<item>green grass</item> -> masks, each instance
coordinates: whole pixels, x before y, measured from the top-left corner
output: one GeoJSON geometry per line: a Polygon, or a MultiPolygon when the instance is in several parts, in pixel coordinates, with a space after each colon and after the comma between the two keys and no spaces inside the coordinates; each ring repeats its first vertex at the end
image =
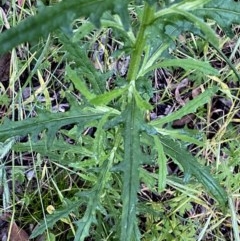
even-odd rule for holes
{"type": "Polygon", "coordinates": [[[175,240],[239,240],[239,166],[238,162],[239,152],[239,78],[239,28],[237,20],[240,14],[239,4],[233,1],[180,1],[176,3],[168,1],[145,1],[141,4],[128,1],[74,1],[44,2],[52,7],[37,6],[34,1],[24,1],[22,7],[16,3],[4,4],[0,40],[0,56],[9,51],[11,62],[3,61],[10,69],[7,80],[1,82],[0,89],[0,142],[0,223],[4,228],[0,233],[0,237],[7,236],[9,240],[21,238],[13,232],[19,227],[35,240],[41,238],[45,240],[130,240],[162,241],[175,240]],[[8,25],[17,27],[6,31],[8,25]]]}

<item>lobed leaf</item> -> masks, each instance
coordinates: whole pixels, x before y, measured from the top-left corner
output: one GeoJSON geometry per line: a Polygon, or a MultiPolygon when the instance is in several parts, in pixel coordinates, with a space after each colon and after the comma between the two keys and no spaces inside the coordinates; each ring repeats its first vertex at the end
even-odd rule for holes
{"type": "Polygon", "coordinates": [[[141,97],[139,93],[135,88],[134,90],[134,95],[137,106],[142,110],[149,110],[153,109],[152,105],[141,97]]]}
{"type": "Polygon", "coordinates": [[[78,227],[77,231],[75,235],[74,241],[84,241],[87,236],[89,236],[89,230],[92,223],[96,223],[96,210],[99,204],[98,203],[99,196],[95,194],[89,201],[88,203],[87,210],[86,210],[82,219],[76,222],[77,227],[78,227]]]}
{"type": "MultiPolygon", "coordinates": [[[[101,168],[101,170],[100,174],[98,178],[98,182],[97,183],[93,189],[88,191],[88,192],[83,193],[83,195],[87,195],[89,200],[87,204],[87,209],[84,214],[83,218],[82,218],[76,222],[77,228],[76,234],[74,240],[75,241],[84,241],[87,236],[89,235],[89,231],[90,227],[93,223],[96,223],[96,211],[99,210],[103,212],[104,210],[100,203],[100,198],[104,187],[108,180],[111,166],[112,166],[112,161],[110,157],[109,160],[106,160],[101,168]]],[[[81,192],[79,195],[81,196],[81,192]]]]}
{"type": "Polygon", "coordinates": [[[211,19],[215,20],[218,25],[225,31],[225,33],[231,36],[232,34],[232,30],[231,25],[234,24],[239,24],[240,14],[240,5],[238,1],[230,0],[213,0],[208,3],[202,8],[200,8],[192,12],[196,15],[196,16],[207,19],[211,19]]]}
{"type": "Polygon", "coordinates": [[[8,139],[3,142],[5,143],[0,142],[0,161],[4,158],[11,149],[15,142],[16,142],[16,138],[15,137],[12,137],[8,138],[8,139]]]}
{"type": "Polygon", "coordinates": [[[178,140],[180,140],[187,143],[192,143],[197,145],[198,146],[202,146],[202,147],[206,146],[206,144],[205,140],[199,140],[200,138],[202,139],[203,137],[202,135],[201,137],[200,130],[198,134],[193,135],[189,130],[185,129],[173,129],[159,128],[155,127],[155,130],[160,134],[164,136],[170,136],[175,139],[178,140]]]}
{"type": "MultiPolygon", "coordinates": [[[[216,36],[216,33],[211,29],[209,25],[202,21],[202,19],[197,17],[189,12],[176,8],[175,10],[175,14],[178,14],[182,16],[188,20],[189,21],[193,23],[202,33],[208,41],[216,45],[218,44],[218,40],[216,36]]],[[[190,31],[192,30],[190,29],[189,29],[190,31]]]]}
{"type": "Polygon", "coordinates": [[[204,36],[206,40],[211,41],[212,44],[218,45],[218,40],[215,33],[208,24],[204,22],[201,18],[191,13],[192,10],[204,7],[202,6],[211,0],[198,1],[200,0],[196,0],[194,1],[182,1],[171,3],[169,7],[161,9],[155,13],[154,20],[148,27],[146,30],[147,42],[148,43],[145,48],[145,54],[142,66],[138,74],[138,77],[143,76],[148,72],[161,67],[167,67],[174,66],[181,67],[187,70],[191,69],[195,69],[205,73],[209,71],[218,74],[208,63],[201,62],[197,60],[184,59],[182,63],[181,60],[168,60],[158,63],[155,62],[165,57],[169,59],[170,55],[169,56],[168,48],[175,49],[175,41],[178,36],[182,33],[189,31],[193,33],[202,37],[204,36]]]}
{"type": "Polygon", "coordinates": [[[94,155],[95,162],[98,166],[100,162],[100,160],[105,160],[107,154],[106,153],[106,146],[108,146],[108,143],[106,143],[106,137],[108,133],[104,130],[103,126],[105,125],[109,118],[109,114],[105,114],[107,115],[103,116],[96,127],[96,131],[94,134],[94,142],[92,147],[94,155]]]}
{"type": "Polygon", "coordinates": [[[65,200],[67,205],[66,205],[61,209],[56,210],[53,214],[50,214],[46,216],[46,219],[41,221],[36,227],[33,231],[30,237],[30,239],[32,239],[44,233],[46,229],[51,229],[56,223],[58,221],[63,218],[64,218],[68,217],[71,213],[76,211],[81,204],[82,202],[82,200],[74,201],[65,200]]]}
{"type": "Polygon", "coordinates": [[[47,130],[48,139],[47,140],[48,147],[52,142],[57,131],[62,127],[71,124],[76,124],[80,127],[85,127],[83,126],[90,123],[94,120],[100,119],[104,115],[105,111],[89,109],[89,108],[82,109],[81,106],[73,105],[70,110],[64,113],[53,113],[45,111],[40,111],[37,117],[35,117],[16,122],[8,120],[3,121],[5,122],[0,127],[0,141],[8,139],[6,138],[21,136],[21,137],[25,136],[29,134],[36,140],[39,133],[45,130],[47,130]]]}
{"type": "Polygon", "coordinates": [[[92,20],[95,25],[100,26],[100,19],[103,13],[109,10],[113,13],[119,14],[125,28],[128,28],[129,24],[129,17],[127,9],[128,4],[129,0],[114,0],[116,1],[108,0],[71,0],[67,1],[63,1],[50,7],[46,7],[42,10],[36,15],[25,20],[15,27],[3,32],[0,37],[0,54],[1,54],[24,42],[37,40],[41,37],[45,36],[50,33],[60,28],[64,29],[70,25],[74,19],[84,16],[84,17],[88,17],[92,20]]]}
{"type": "Polygon", "coordinates": [[[16,143],[16,144],[12,146],[12,150],[16,151],[17,152],[24,152],[33,151],[41,154],[41,156],[46,156],[53,160],[54,160],[60,163],[66,163],[69,165],[76,160],[72,156],[77,154],[78,160],[82,158],[87,157],[93,158],[95,154],[92,151],[81,145],[77,145],[70,144],[63,140],[55,138],[51,144],[51,151],[49,151],[46,147],[46,143],[45,139],[40,140],[36,142],[29,142],[31,141],[20,143],[16,143]],[[68,154],[71,154],[71,157],[68,158],[68,154]]]}
{"type": "MultiPolygon", "coordinates": [[[[160,22],[162,30],[166,28],[167,24],[171,26],[176,27],[176,32],[180,32],[179,33],[183,32],[188,31],[199,34],[203,34],[206,38],[207,39],[213,43],[217,44],[218,39],[217,38],[215,33],[203,20],[194,13],[192,15],[192,11],[200,9],[204,9],[204,5],[208,3],[208,2],[212,0],[195,0],[193,1],[180,1],[180,3],[174,4],[173,4],[167,8],[162,9],[155,13],[155,21],[160,22]]],[[[170,38],[172,37],[170,34],[170,38]]]]}
{"type": "Polygon", "coordinates": [[[67,59],[73,61],[76,65],[77,69],[76,67],[71,73],[71,69],[68,73],[71,77],[70,79],[75,83],[75,87],[78,88],[80,92],[83,91],[83,94],[85,94],[85,98],[90,97],[88,92],[87,94],[87,85],[83,83],[77,83],[78,81],[76,77],[80,78],[81,80],[82,81],[87,82],[91,85],[93,94],[100,94],[104,92],[105,88],[105,84],[107,77],[103,74],[98,71],[97,71],[92,62],[87,55],[86,46],[79,46],[79,44],[75,42],[73,42],[71,38],[66,35],[62,33],[58,33],[58,37],[60,41],[63,45],[63,48],[66,52],[67,59]],[[80,88],[83,87],[83,89],[81,90],[80,88]],[[73,72],[74,70],[75,74],[73,72]]]}
{"type": "Polygon", "coordinates": [[[215,69],[207,62],[200,61],[195,59],[167,59],[169,60],[164,60],[161,62],[155,64],[145,70],[142,74],[144,75],[148,72],[154,70],[158,68],[176,67],[180,67],[186,70],[193,70],[201,72],[205,74],[216,75],[217,75],[220,73],[215,69]]]}
{"type": "Polygon", "coordinates": [[[214,179],[207,169],[207,168],[198,163],[197,159],[194,157],[180,145],[180,143],[176,141],[174,141],[167,137],[159,136],[161,137],[159,137],[163,146],[164,152],[174,160],[176,160],[183,167],[185,176],[185,179],[187,179],[192,175],[198,180],[215,199],[219,202],[220,206],[224,209],[226,208],[227,200],[227,195],[226,191],[222,188],[216,179],[214,179]]]}

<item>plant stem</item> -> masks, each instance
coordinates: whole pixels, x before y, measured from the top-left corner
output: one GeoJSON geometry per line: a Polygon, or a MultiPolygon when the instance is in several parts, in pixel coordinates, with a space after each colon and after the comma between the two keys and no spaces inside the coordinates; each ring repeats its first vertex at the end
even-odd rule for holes
{"type": "Polygon", "coordinates": [[[131,58],[128,72],[127,79],[129,82],[134,81],[136,80],[139,69],[141,62],[141,56],[143,52],[143,50],[145,46],[146,39],[145,35],[145,31],[147,27],[152,20],[154,16],[154,7],[150,6],[149,4],[145,2],[144,7],[143,15],[138,34],[136,40],[133,52],[132,51],[131,58]]]}

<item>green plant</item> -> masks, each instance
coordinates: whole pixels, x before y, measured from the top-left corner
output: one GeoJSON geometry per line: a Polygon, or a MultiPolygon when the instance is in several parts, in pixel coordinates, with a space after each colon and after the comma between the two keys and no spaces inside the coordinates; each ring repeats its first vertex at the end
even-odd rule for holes
{"type": "Polygon", "coordinates": [[[93,227],[105,233],[101,223],[105,221],[111,240],[141,240],[138,216],[146,214],[138,201],[138,193],[141,181],[153,191],[164,191],[169,178],[167,174],[167,157],[175,161],[184,173],[184,183],[192,181],[191,176],[195,177],[218,202],[224,211],[227,205],[227,193],[205,167],[186,149],[190,142],[200,147],[206,145],[204,137],[186,132],[175,131],[166,127],[167,124],[195,112],[200,107],[208,103],[216,92],[222,89],[214,86],[203,85],[207,78],[217,78],[221,74],[206,61],[194,58],[180,58],[174,55],[177,38],[183,33],[190,32],[202,39],[204,45],[210,44],[227,62],[239,80],[240,79],[235,68],[219,50],[217,34],[209,25],[216,23],[229,34],[229,25],[237,23],[240,13],[239,3],[231,0],[225,1],[208,0],[158,1],[138,1],[134,4],[129,1],[95,0],[74,0],[62,2],[50,7],[41,7],[38,14],[23,21],[18,26],[2,33],[0,37],[0,52],[3,53],[26,41],[33,42],[53,31],[65,52],[66,66],[66,81],[71,82],[82,97],[79,101],[70,93],[65,93],[71,109],[63,113],[55,113],[37,108],[35,117],[17,121],[5,120],[0,127],[1,157],[2,159],[11,148],[16,151],[33,151],[74,169],[85,183],[84,189],[75,192],[71,200],[63,200],[63,208],[46,217],[34,231],[31,237],[33,238],[44,232],[46,228],[51,228],[56,222],[77,212],[80,207],[85,211],[76,216],[74,236],[76,240],[83,240],[91,234],[98,240],[105,237],[95,236],[93,227]],[[153,91],[149,83],[152,71],[161,68],[171,68],[179,67],[196,75],[198,79],[202,79],[202,93],[175,112],[165,117],[150,121],[149,114],[153,107],[149,102],[153,91]],[[113,72],[102,73],[95,69],[87,53],[90,44],[84,42],[84,38],[94,30],[95,26],[100,29],[112,28],[115,35],[123,44],[123,48],[118,51],[131,57],[126,78],[116,77],[115,86],[106,88],[106,82],[113,72]],[[142,167],[153,164],[158,166],[158,172],[151,174],[142,167]],[[82,23],[78,28],[78,17],[90,18],[90,22],[82,23]],[[95,136],[85,135],[87,128],[96,128],[95,136]],[[19,137],[28,136],[28,142],[24,143],[19,142],[19,137]],[[134,9],[135,16],[129,16],[130,7],[134,9]],[[70,138],[74,144],[66,143],[65,138],[70,138]]]}

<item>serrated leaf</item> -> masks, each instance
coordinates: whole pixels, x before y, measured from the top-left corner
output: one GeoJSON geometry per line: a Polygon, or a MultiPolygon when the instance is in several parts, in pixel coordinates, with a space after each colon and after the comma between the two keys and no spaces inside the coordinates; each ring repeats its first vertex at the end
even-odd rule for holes
{"type": "Polygon", "coordinates": [[[202,140],[199,140],[200,138],[202,139],[203,135],[200,135],[200,133],[196,134],[198,133],[193,134],[190,130],[182,129],[169,129],[171,130],[164,128],[159,128],[155,127],[155,130],[160,134],[164,136],[166,136],[164,135],[170,136],[175,139],[177,139],[183,141],[187,143],[192,143],[197,145],[198,146],[202,146],[202,147],[206,146],[206,142],[202,140]]]}
{"type": "Polygon", "coordinates": [[[67,205],[61,210],[56,211],[52,214],[47,216],[46,220],[41,221],[39,225],[35,228],[31,236],[33,238],[41,234],[48,228],[52,228],[55,223],[59,220],[67,216],[76,209],[88,199],[87,204],[87,209],[85,212],[83,217],[79,220],[75,222],[77,229],[74,240],[79,241],[84,241],[89,234],[89,230],[92,224],[97,224],[96,217],[96,211],[99,210],[106,215],[105,210],[101,205],[100,202],[101,193],[109,177],[110,169],[112,165],[112,159],[110,160],[106,160],[103,165],[96,185],[90,190],[85,192],[81,192],[75,196],[78,196],[79,200],[75,202],[67,202],[67,205]]]}
{"type": "Polygon", "coordinates": [[[215,20],[218,25],[223,29],[225,33],[231,36],[232,34],[232,30],[231,25],[234,24],[239,24],[240,14],[240,5],[238,1],[230,0],[213,0],[208,3],[202,8],[200,8],[193,12],[195,15],[206,19],[211,19],[215,20]]]}
{"type": "Polygon", "coordinates": [[[80,220],[74,223],[78,226],[77,232],[76,232],[74,241],[84,241],[87,236],[89,235],[89,231],[91,224],[95,223],[95,224],[97,223],[96,216],[96,211],[98,203],[98,196],[95,196],[95,201],[92,197],[88,203],[88,205],[87,209],[84,214],[84,217],[80,220]]]}
{"type": "Polygon", "coordinates": [[[114,0],[116,1],[108,0],[70,0],[68,1],[63,1],[50,7],[45,7],[44,11],[40,11],[36,16],[30,17],[22,22],[18,25],[8,30],[1,34],[0,39],[0,53],[2,54],[7,51],[20,44],[27,41],[34,41],[62,27],[69,26],[73,20],[79,17],[90,17],[90,18],[96,26],[100,26],[100,21],[101,17],[104,12],[109,10],[113,13],[119,14],[122,20],[124,27],[128,29],[129,23],[129,18],[127,8],[129,0],[114,0]]]}
{"type": "MultiPolygon", "coordinates": [[[[175,14],[179,14],[191,22],[200,30],[207,40],[215,45],[217,45],[218,44],[218,40],[214,31],[205,23],[199,18],[192,14],[186,11],[176,8],[175,14]]],[[[190,30],[191,32],[191,29],[190,30]]]]}
{"type": "MultiPolygon", "coordinates": [[[[182,1],[178,4],[174,4],[171,7],[163,9],[155,13],[155,19],[154,23],[147,28],[146,33],[148,43],[145,49],[145,54],[143,62],[143,66],[138,75],[138,77],[143,76],[148,72],[158,67],[159,66],[153,64],[160,58],[166,57],[167,58],[171,58],[168,51],[168,48],[174,49],[176,47],[175,42],[176,38],[181,34],[185,32],[191,32],[197,35],[206,37],[204,38],[209,40],[213,43],[218,45],[218,40],[215,33],[208,25],[192,14],[188,12],[196,7],[202,7],[201,1],[182,1]]],[[[190,60],[186,60],[184,68],[188,70],[190,69],[194,69],[195,67],[204,73],[204,64],[197,61],[195,62],[196,66],[191,67],[190,60]]],[[[215,74],[218,74],[211,66],[206,63],[207,71],[214,71],[215,74]]],[[[177,60],[173,60],[172,66],[182,67],[182,63],[173,62],[177,60]]],[[[170,66],[171,62],[166,62],[166,67],[170,66]]]]}
{"type": "Polygon", "coordinates": [[[36,142],[30,142],[30,141],[22,143],[16,143],[11,149],[17,152],[24,152],[33,151],[39,153],[43,156],[47,156],[53,160],[57,161],[58,162],[62,162],[64,158],[65,159],[66,159],[66,155],[69,154],[75,155],[75,154],[79,155],[83,157],[93,157],[94,153],[83,146],[70,144],[63,140],[55,138],[51,145],[51,153],[46,147],[46,142],[44,139],[36,142]]]}
{"type": "Polygon", "coordinates": [[[106,135],[106,133],[103,127],[107,121],[109,117],[109,114],[106,114],[99,122],[97,128],[95,129],[97,129],[94,135],[93,152],[95,155],[96,164],[99,164],[99,160],[100,161],[102,156],[104,156],[104,160],[106,155],[104,147],[104,139],[106,135]]]}
{"type": "Polygon", "coordinates": [[[153,65],[144,71],[143,74],[144,75],[148,72],[154,70],[158,68],[179,67],[180,67],[186,70],[195,70],[201,72],[205,74],[214,75],[218,75],[219,73],[217,70],[212,67],[211,66],[208,62],[205,62],[194,59],[168,59],[170,60],[165,60],[159,63],[157,63],[153,65]]]}
{"type": "Polygon", "coordinates": [[[56,222],[63,218],[68,217],[70,213],[71,213],[78,209],[79,206],[81,205],[82,201],[80,200],[74,202],[65,200],[68,203],[60,211],[60,209],[56,211],[52,214],[46,216],[46,219],[41,221],[38,226],[34,229],[30,237],[30,239],[34,238],[44,233],[46,229],[52,229],[56,222]]]}
{"type": "Polygon", "coordinates": [[[9,138],[2,143],[0,141],[0,160],[2,160],[7,154],[9,152],[16,141],[16,137],[11,137],[9,138]]]}
{"type": "Polygon", "coordinates": [[[79,46],[79,44],[74,42],[67,36],[61,33],[58,33],[58,37],[60,41],[63,45],[63,49],[65,50],[67,54],[66,56],[69,60],[73,60],[76,64],[78,68],[74,69],[74,70],[78,76],[80,78],[90,83],[92,88],[90,89],[92,90],[94,94],[100,94],[104,92],[105,88],[105,82],[107,78],[106,74],[99,73],[95,68],[90,60],[87,55],[86,46],[79,46]]]}
{"type": "Polygon", "coordinates": [[[121,241],[128,241],[132,240],[133,231],[134,231],[136,223],[136,210],[137,196],[137,192],[139,188],[139,166],[141,162],[141,152],[140,139],[141,121],[142,114],[139,108],[136,103],[133,97],[132,100],[128,105],[123,113],[124,125],[123,137],[124,139],[124,160],[122,164],[124,173],[123,176],[123,186],[122,195],[123,207],[121,225],[121,241]]]}
{"type": "Polygon", "coordinates": [[[216,35],[212,29],[205,23],[204,23],[203,19],[199,18],[194,14],[190,12],[199,9],[203,9],[204,4],[205,4],[212,0],[195,0],[193,1],[181,1],[177,4],[172,4],[170,7],[162,9],[155,13],[155,18],[160,25],[161,30],[165,29],[165,33],[171,38],[173,36],[177,36],[182,32],[189,31],[199,35],[203,34],[206,38],[216,44],[217,43],[217,39],[216,35]],[[171,26],[175,28],[174,33],[169,35],[167,25],[171,26]]]}
{"type": "Polygon", "coordinates": [[[212,177],[207,168],[198,163],[197,159],[194,157],[180,145],[180,143],[176,141],[174,141],[167,137],[159,136],[161,137],[159,137],[163,146],[164,152],[173,159],[177,161],[183,167],[184,171],[185,177],[189,178],[192,175],[196,178],[213,197],[219,202],[220,206],[224,209],[226,208],[227,200],[227,194],[225,190],[221,187],[217,180],[212,177]]]}
{"type": "Polygon", "coordinates": [[[53,113],[45,111],[40,111],[37,117],[27,119],[20,121],[14,121],[6,120],[0,127],[0,140],[5,140],[10,137],[19,136],[25,136],[29,134],[34,138],[37,139],[38,134],[44,130],[47,130],[48,139],[47,140],[48,147],[52,142],[57,131],[62,127],[66,125],[72,124],[76,124],[83,127],[84,125],[100,118],[104,115],[104,111],[93,110],[87,109],[82,109],[81,106],[77,106],[73,105],[70,110],[64,113],[53,113]]]}
{"type": "Polygon", "coordinates": [[[168,123],[181,118],[186,115],[192,113],[194,113],[198,107],[202,106],[207,103],[208,103],[210,99],[217,90],[217,88],[206,89],[202,94],[199,95],[194,99],[185,104],[182,108],[160,119],[155,120],[150,123],[152,125],[157,127],[159,126],[160,128],[163,124],[168,123]]]}
{"type": "MultiPolygon", "coordinates": [[[[83,218],[82,218],[76,222],[77,228],[77,230],[75,236],[74,241],[84,241],[87,236],[89,235],[89,231],[90,227],[93,223],[97,224],[96,215],[96,211],[99,210],[103,213],[105,209],[101,206],[100,201],[101,194],[104,187],[109,178],[110,169],[112,165],[112,160],[106,160],[101,168],[101,171],[97,183],[93,189],[89,191],[84,193],[84,195],[88,197],[89,200],[87,204],[87,209],[84,214],[83,218]]],[[[81,197],[81,192],[80,195],[81,197]]]]}

